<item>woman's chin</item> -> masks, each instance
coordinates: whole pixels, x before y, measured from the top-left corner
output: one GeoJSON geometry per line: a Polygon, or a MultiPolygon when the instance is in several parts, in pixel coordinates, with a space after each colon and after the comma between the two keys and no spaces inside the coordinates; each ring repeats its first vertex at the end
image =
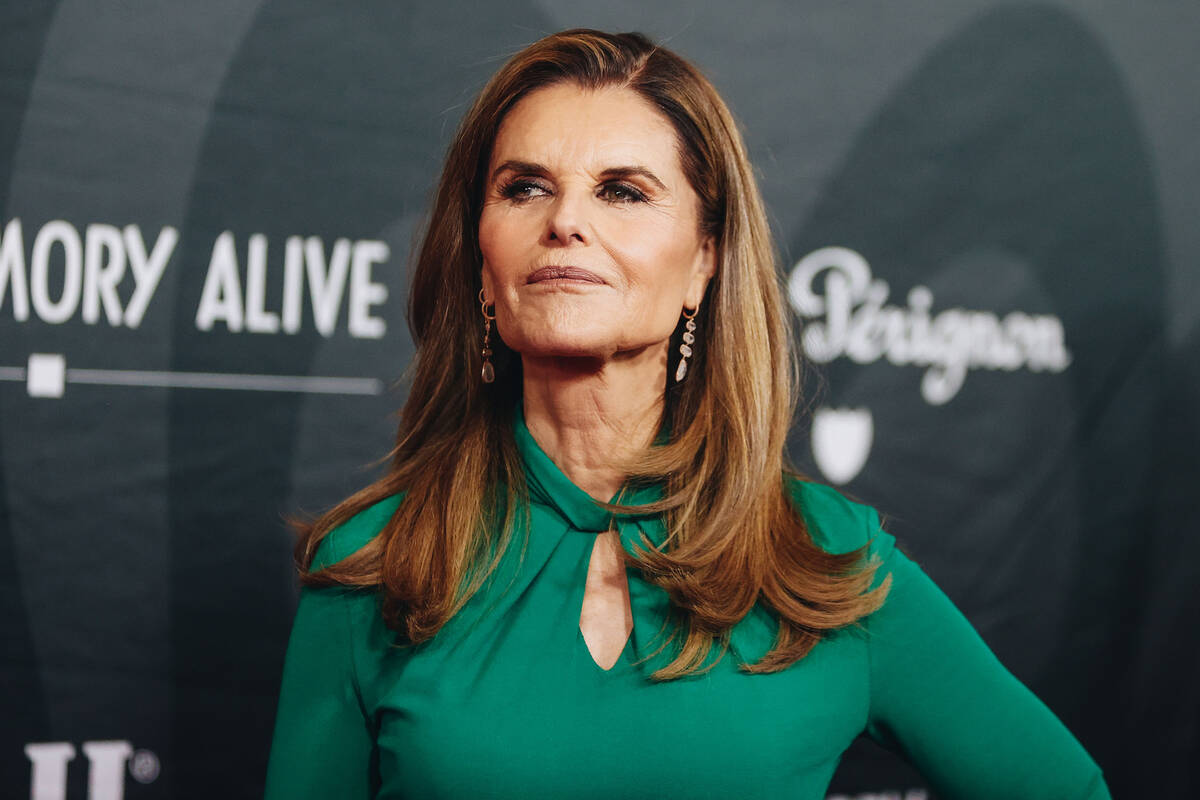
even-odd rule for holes
{"type": "Polygon", "coordinates": [[[611,337],[599,336],[588,336],[586,332],[572,331],[531,336],[511,343],[510,347],[525,359],[572,359],[604,361],[613,357],[620,348],[620,342],[611,337]]]}
{"type": "Polygon", "coordinates": [[[667,341],[632,344],[610,340],[598,341],[575,340],[540,341],[513,348],[527,364],[531,362],[553,362],[555,370],[567,369],[580,372],[595,372],[615,362],[640,363],[648,360],[666,362],[667,341]]]}
{"type": "Polygon", "coordinates": [[[529,345],[518,350],[523,359],[535,359],[539,360],[558,359],[577,359],[583,361],[593,361],[602,362],[612,357],[616,351],[616,346],[587,342],[547,342],[529,345]]]}
{"type": "Polygon", "coordinates": [[[619,326],[597,326],[594,322],[590,327],[548,326],[533,326],[507,330],[501,329],[501,335],[507,345],[524,359],[577,359],[581,361],[607,362],[617,360],[659,345],[665,351],[670,331],[663,333],[654,330],[648,335],[633,337],[619,326]]]}

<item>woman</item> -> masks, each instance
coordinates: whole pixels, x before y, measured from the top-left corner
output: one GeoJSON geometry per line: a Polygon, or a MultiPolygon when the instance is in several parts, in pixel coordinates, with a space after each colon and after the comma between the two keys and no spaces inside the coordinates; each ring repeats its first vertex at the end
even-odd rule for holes
{"type": "Polygon", "coordinates": [[[948,798],[1107,798],[1099,769],[1050,711],[1002,668],[963,617],[882,530],[874,511],[784,472],[783,451],[793,407],[794,369],[763,206],[736,125],[714,89],[691,65],[639,35],[573,30],[545,38],[513,57],[485,87],[450,149],[414,278],[410,314],[419,352],[390,473],[310,525],[297,548],[305,587],[289,647],[268,779],[268,797],[822,797],[843,751],[861,731],[906,754],[948,798]]]}

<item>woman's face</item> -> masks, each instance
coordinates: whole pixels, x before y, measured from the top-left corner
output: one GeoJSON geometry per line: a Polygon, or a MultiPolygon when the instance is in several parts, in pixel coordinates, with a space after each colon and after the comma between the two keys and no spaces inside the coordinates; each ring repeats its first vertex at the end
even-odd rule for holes
{"type": "Polygon", "coordinates": [[[496,306],[497,329],[506,343],[524,356],[569,356],[607,359],[651,348],[665,348],[684,308],[696,308],[715,269],[715,246],[699,233],[699,200],[681,169],[674,129],[662,113],[626,87],[585,90],[566,83],[537,89],[519,101],[503,120],[491,154],[479,227],[484,296],[496,306]]]}

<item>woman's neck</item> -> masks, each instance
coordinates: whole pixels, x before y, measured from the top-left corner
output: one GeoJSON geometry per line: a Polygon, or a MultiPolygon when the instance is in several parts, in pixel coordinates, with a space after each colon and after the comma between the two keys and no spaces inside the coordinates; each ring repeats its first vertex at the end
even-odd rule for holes
{"type": "Polygon", "coordinates": [[[539,445],[573,483],[594,498],[608,502],[621,487],[626,477],[620,465],[652,442],[661,421],[667,366],[666,344],[603,361],[593,359],[523,357],[524,414],[528,429],[539,445]]]}

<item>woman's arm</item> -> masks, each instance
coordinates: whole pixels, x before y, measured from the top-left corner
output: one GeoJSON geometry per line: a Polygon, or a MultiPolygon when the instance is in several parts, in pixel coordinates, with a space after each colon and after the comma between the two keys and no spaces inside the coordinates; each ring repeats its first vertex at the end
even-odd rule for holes
{"type": "Polygon", "coordinates": [[[893,537],[879,531],[875,546],[884,563],[878,575],[893,574],[892,589],[883,607],[867,619],[871,665],[871,712],[867,732],[878,742],[906,756],[944,797],[977,800],[1107,800],[1110,796],[1098,766],[1056,716],[1000,663],[969,622],[925,573],[894,546],[893,537]]]}
{"type": "MultiPolygon", "coordinates": [[[[338,588],[304,589],[301,595],[287,651],[266,784],[266,800],[302,800],[306,798],[370,798],[373,794],[374,733],[363,707],[354,664],[354,644],[350,622],[350,605],[363,597],[338,588]]],[[[333,533],[322,542],[315,563],[326,564],[338,561],[333,533]]]]}

